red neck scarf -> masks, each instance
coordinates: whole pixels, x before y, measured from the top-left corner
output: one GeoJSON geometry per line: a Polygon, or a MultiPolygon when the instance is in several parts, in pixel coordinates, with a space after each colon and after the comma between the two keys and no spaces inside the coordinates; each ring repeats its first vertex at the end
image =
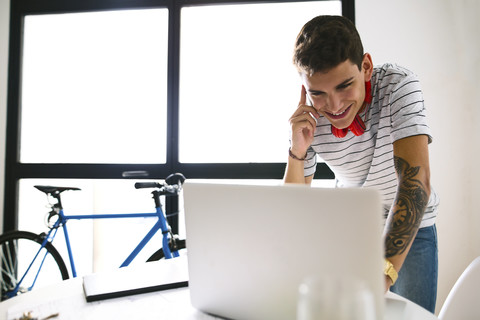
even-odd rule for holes
{"type": "Polygon", "coordinates": [[[361,118],[359,114],[365,109],[366,105],[372,102],[371,85],[371,81],[365,82],[365,95],[364,104],[355,117],[352,123],[348,127],[343,129],[339,129],[331,125],[331,130],[332,134],[338,138],[342,138],[346,136],[350,129],[354,135],[359,136],[363,134],[366,128],[364,121],[361,118]]]}

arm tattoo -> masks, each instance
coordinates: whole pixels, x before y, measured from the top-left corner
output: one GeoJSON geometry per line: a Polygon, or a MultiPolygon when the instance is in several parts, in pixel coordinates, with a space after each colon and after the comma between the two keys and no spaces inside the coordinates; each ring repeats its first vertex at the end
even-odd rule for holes
{"type": "Polygon", "coordinates": [[[406,250],[421,222],[428,200],[428,195],[422,182],[416,178],[421,167],[411,167],[407,161],[399,157],[394,157],[394,162],[398,177],[399,184],[396,198],[391,210],[392,210],[390,219],[387,221],[388,225],[388,232],[385,240],[386,258],[396,255],[401,254],[406,250]]]}

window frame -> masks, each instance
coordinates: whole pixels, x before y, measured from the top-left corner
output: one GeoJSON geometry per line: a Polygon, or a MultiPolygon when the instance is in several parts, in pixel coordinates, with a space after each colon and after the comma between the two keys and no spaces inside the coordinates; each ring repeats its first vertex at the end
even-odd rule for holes
{"type": "MultiPolygon", "coordinates": [[[[297,2],[290,0],[243,1],[235,0],[85,0],[80,1],[44,0],[16,0],[11,2],[10,11],[9,63],[8,78],[7,117],[5,173],[4,214],[4,231],[17,229],[18,193],[18,183],[20,179],[35,178],[125,179],[124,172],[133,171],[147,171],[149,179],[162,179],[174,172],[181,172],[189,179],[282,179],[286,163],[180,163],[178,154],[179,118],[178,106],[179,102],[180,15],[181,7],[209,5],[297,2]],[[48,14],[133,9],[146,9],[149,8],[169,8],[167,98],[167,151],[165,164],[120,164],[116,163],[106,164],[20,163],[20,104],[23,28],[24,16],[34,14],[48,14]]],[[[342,15],[355,22],[355,13],[354,0],[342,0],[342,15]]],[[[319,179],[333,179],[334,175],[324,163],[318,163],[315,177],[319,179]]],[[[326,1],[324,0],[301,0],[305,1],[326,1]]]]}

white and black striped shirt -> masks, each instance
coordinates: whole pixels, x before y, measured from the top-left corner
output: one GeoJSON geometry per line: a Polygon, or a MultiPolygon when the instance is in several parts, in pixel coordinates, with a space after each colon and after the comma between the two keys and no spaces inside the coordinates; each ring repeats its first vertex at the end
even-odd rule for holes
{"type": "MultiPolygon", "coordinates": [[[[429,136],[429,144],[432,140],[430,129],[427,124],[423,96],[419,81],[416,75],[404,68],[391,64],[385,64],[375,68],[372,77],[372,103],[360,115],[365,121],[366,129],[364,134],[357,137],[350,130],[345,138],[338,138],[332,135],[329,121],[322,116],[318,119],[314,140],[308,151],[304,167],[304,176],[310,176],[314,174],[317,161],[317,154],[331,169],[335,175],[338,187],[373,187],[379,190],[383,198],[386,217],[395,197],[397,186],[397,180],[393,158],[393,142],[406,137],[423,134],[429,136]]],[[[425,227],[433,225],[435,221],[439,199],[432,187],[430,198],[420,227],[425,227]]]]}

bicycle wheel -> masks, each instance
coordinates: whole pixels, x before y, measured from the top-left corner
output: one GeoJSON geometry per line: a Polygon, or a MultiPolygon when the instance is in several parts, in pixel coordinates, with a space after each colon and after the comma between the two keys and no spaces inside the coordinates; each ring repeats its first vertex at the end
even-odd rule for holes
{"type": "Polygon", "coordinates": [[[38,235],[30,232],[20,231],[11,231],[0,236],[0,266],[1,278],[0,276],[1,301],[31,290],[34,284],[36,288],[64,280],[69,278],[68,271],[62,257],[49,241],[34,262],[34,258],[40,248],[45,235],[43,234],[38,235]],[[23,279],[17,292],[13,292],[15,288],[24,275],[26,271],[32,262],[32,266],[23,279]],[[41,265],[41,272],[36,275],[41,265]]]}
{"type": "MultiPolygon", "coordinates": [[[[161,248],[155,252],[146,262],[157,261],[161,259],[164,259],[165,257],[163,250],[163,248],[161,248]]],[[[176,240],[177,250],[178,250],[180,255],[186,254],[186,240],[176,240]]],[[[170,250],[173,250],[171,242],[169,244],[170,250]]]]}

